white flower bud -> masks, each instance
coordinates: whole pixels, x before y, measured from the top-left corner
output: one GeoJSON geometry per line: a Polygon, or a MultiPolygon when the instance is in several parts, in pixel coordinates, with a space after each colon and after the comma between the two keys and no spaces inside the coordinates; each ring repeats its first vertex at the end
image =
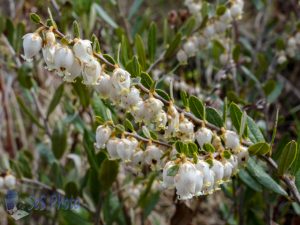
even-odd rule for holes
{"type": "Polygon", "coordinates": [[[102,68],[100,64],[97,59],[93,58],[93,59],[88,62],[89,63],[84,64],[83,71],[83,83],[87,85],[97,85],[98,83],[98,79],[99,79],[102,72],[102,68]]]}
{"type": "Polygon", "coordinates": [[[162,158],[163,152],[155,145],[151,145],[153,144],[146,146],[145,155],[145,163],[149,165],[153,164],[158,165],[160,165],[161,161],[161,156],[162,158]]]}
{"type": "Polygon", "coordinates": [[[240,142],[239,137],[237,133],[233,131],[226,130],[225,134],[224,135],[225,143],[225,147],[230,149],[234,150],[240,146],[240,142]]]}
{"type": "Polygon", "coordinates": [[[211,130],[204,127],[200,128],[195,134],[195,137],[200,147],[203,148],[203,145],[207,143],[211,143],[213,135],[212,131],[211,130]]]}
{"type": "Polygon", "coordinates": [[[145,116],[145,108],[144,101],[140,100],[136,105],[136,106],[133,107],[132,114],[136,121],[137,122],[142,122],[144,120],[145,116]]]}
{"type": "Polygon", "coordinates": [[[122,95],[121,98],[122,105],[123,105],[126,109],[131,110],[129,109],[137,105],[142,99],[140,96],[140,92],[137,88],[133,87],[131,87],[130,90],[129,90],[122,95]]]}
{"type": "Polygon", "coordinates": [[[54,58],[54,64],[55,66],[58,70],[63,72],[67,70],[68,71],[70,70],[73,64],[74,60],[74,56],[72,50],[66,46],[61,46],[63,47],[58,48],[55,53],[54,58]]]}
{"type": "Polygon", "coordinates": [[[215,34],[215,29],[213,24],[208,25],[204,30],[203,33],[205,37],[210,38],[214,36],[215,34]]]}
{"type": "Polygon", "coordinates": [[[4,186],[4,181],[3,177],[0,177],[0,192],[2,188],[3,190],[4,186]]]}
{"type": "Polygon", "coordinates": [[[125,70],[120,68],[116,68],[113,72],[111,79],[114,90],[117,94],[119,94],[125,89],[129,89],[130,87],[131,81],[130,79],[131,75],[125,70]]]}
{"type": "Polygon", "coordinates": [[[119,156],[122,160],[126,162],[130,161],[134,153],[138,143],[136,139],[132,138],[131,139],[127,138],[122,138],[117,145],[117,151],[119,156]]]}
{"type": "Polygon", "coordinates": [[[145,100],[144,104],[145,110],[145,118],[148,122],[152,122],[157,116],[159,112],[160,113],[162,109],[164,104],[158,99],[154,98],[155,97],[151,97],[146,100],[145,100]]]}
{"type": "Polygon", "coordinates": [[[177,135],[181,140],[186,141],[193,141],[195,137],[194,130],[194,124],[191,122],[186,118],[185,118],[179,123],[179,127],[178,130],[177,135]]]}
{"type": "Polygon", "coordinates": [[[182,64],[186,64],[187,63],[188,57],[186,53],[181,49],[180,49],[177,54],[176,56],[178,61],[182,64]]]}
{"type": "Polygon", "coordinates": [[[242,8],[241,5],[237,4],[234,4],[230,9],[231,16],[236,19],[237,19],[241,16],[242,12],[242,8]]]}
{"type": "Polygon", "coordinates": [[[104,148],[111,135],[112,131],[110,127],[105,125],[101,125],[97,127],[96,134],[96,147],[99,149],[104,148]]]}
{"type": "Polygon", "coordinates": [[[203,184],[202,192],[204,195],[211,194],[212,194],[214,189],[214,185],[215,181],[214,180],[214,176],[215,176],[213,171],[210,168],[208,172],[209,173],[203,174],[203,180],[204,186],[203,184]]]}
{"type": "Polygon", "coordinates": [[[106,74],[102,74],[100,77],[98,82],[96,86],[95,87],[96,91],[101,95],[101,98],[106,99],[109,97],[112,90],[111,81],[110,76],[106,74]]]}
{"type": "Polygon", "coordinates": [[[74,82],[76,78],[80,76],[82,73],[82,65],[78,58],[74,58],[73,64],[69,70],[68,72],[70,73],[66,73],[64,77],[64,81],[69,82],[74,82]]]}
{"type": "Polygon", "coordinates": [[[73,47],[73,49],[75,56],[81,60],[81,61],[85,63],[89,63],[89,61],[93,60],[93,52],[91,42],[92,41],[88,40],[75,39],[75,43],[73,47]]]}
{"type": "Polygon", "coordinates": [[[224,164],[224,175],[223,179],[225,183],[226,182],[229,181],[232,175],[233,169],[233,165],[228,161],[227,160],[224,164]]]}
{"type": "Polygon", "coordinates": [[[10,189],[14,189],[16,185],[16,178],[12,175],[6,175],[4,178],[4,184],[6,188],[10,189]]]}
{"type": "Polygon", "coordinates": [[[120,139],[118,138],[113,138],[109,139],[106,145],[107,150],[109,155],[109,159],[113,160],[118,159],[120,158],[117,151],[117,146],[120,141],[120,139]]]}
{"type": "Polygon", "coordinates": [[[217,160],[213,160],[213,164],[211,168],[211,169],[214,173],[215,177],[214,175],[215,183],[217,184],[221,184],[223,181],[224,172],[224,168],[223,164],[219,161],[217,160]]]}
{"type": "Polygon", "coordinates": [[[23,36],[23,42],[24,56],[27,61],[31,61],[34,56],[38,54],[42,47],[42,38],[38,35],[40,34],[34,33],[28,33],[23,36]]]}
{"type": "Polygon", "coordinates": [[[185,42],[183,46],[183,49],[185,53],[186,53],[188,57],[192,57],[196,55],[197,50],[196,45],[192,40],[189,40],[185,42]]]}
{"type": "Polygon", "coordinates": [[[239,164],[243,164],[247,162],[249,158],[249,153],[247,148],[242,146],[241,146],[239,150],[240,150],[237,156],[238,158],[238,162],[239,164]]]}
{"type": "Polygon", "coordinates": [[[191,163],[190,162],[186,162],[181,165],[177,174],[174,178],[175,188],[176,186],[176,192],[178,196],[178,199],[183,200],[191,199],[195,194],[196,188],[196,183],[197,175],[200,175],[195,171],[197,171],[196,167],[191,163]]]}
{"type": "Polygon", "coordinates": [[[45,32],[45,38],[46,46],[53,46],[55,44],[56,40],[56,39],[55,35],[53,31],[48,30],[48,31],[45,32]]]}
{"type": "Polygon", "coordinates": [[[165,188],[173,188],[174,186],[174,176],[168,176],[168,170],[176,164],[172,161],[168,161],[164,167],[163,172],[163,185],[161,185],[165,188]]]}

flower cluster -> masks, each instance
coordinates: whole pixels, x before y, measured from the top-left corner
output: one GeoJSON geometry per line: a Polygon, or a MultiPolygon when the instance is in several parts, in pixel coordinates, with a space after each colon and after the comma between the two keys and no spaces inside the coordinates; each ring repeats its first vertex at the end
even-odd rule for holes
{"type": "Polygon", "coordinates": [[[16,185],[16,179],[13,175],[9,174],[8,174],[4,176],[0,176],[0,190],[11,189],[15,189],[16,185]]]}
{"type": "Polygon", "coordinates": [[[279,52],[278,55],[277,62],[280,64],[282,64],[286,62],[287,60],[287,56],[291,58],[294,58],[296,54],[297,50],[299,50],[300,48],[300,31],[299,31],[293,36],[289,37],[288,41],[287,39],[287,44],[286,49],[279,52]]]}
{"type": "MultiPolygon", "coordinates": [[[[199,33],[193,35],[193,36],[189,37],[187,41],[183,44],[183,48],[177,52],[177,60],[182,64],[186,63],[188,58],[195,56],[199,49],[208,46],[210,41],[217,37],[221,35],[231,26],[231,21],[239,19],[242,17],[244,5],[244,0],[235,0],[231,2],[230,7],[225,9],[221,14],[209,19],[204,29],[199,33]]],[[[202,8],[202,3],[197,1],[197,3],[192,0],[186,0],[185,3],[191,14],[198,17],[199,19],[200,11],[202,8]]],[[[225,55],[224,55],[222,59],[230,57],[225,55]]]]}
{"type": "Polygon", "coordinates": [[[97,59],[93,54],[91,42],[88,40],[74,39],[73,48],[71,49],[68,42],[63,40],[60,44],[56,39],[56,34],[50,29],[42,33],[42,38],[38,32],[25,34],[23,38],[24,57],[27,61],[31,61],[34,56],[36,56],[42,49],[42,54],[48,70],[52,70],[56,71],[59,76],[63,77],[65,81],[69,82],[73,82],[75,78],[82,75],[84,83],[88,85],[94,85],[98,84],[99,79],[102,74],[102,69],[101,65],[97,59]]]}

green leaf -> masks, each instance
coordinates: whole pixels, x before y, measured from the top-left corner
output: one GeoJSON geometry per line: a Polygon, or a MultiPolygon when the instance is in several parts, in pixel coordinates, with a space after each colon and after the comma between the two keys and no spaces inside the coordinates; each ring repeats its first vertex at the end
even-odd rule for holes
{"type": "Polygon", "coordinates": [[[248,161],[247,171],[263,186],[269,190],[270,190],[278,194],[285,196],[287,196],[287,194],[285,190],[269,175],[265,172],[263,168],[257,164],[256,164],[252,158],[251,157],[248,161]]]}
{"type": "Polygon", "coordinates": [[[221,116],[214,108],[208,107],[206,109],[206,120],[216,126],[221,128],[223,125],[223,121],[221,116]]]}
{"type": "Polygon", "coordinates": [[[140,35],[137,34],[135,37],[135,47],[137,51],[138,59],[140,63],[142,68],[145,69],[146,65],[146,55],[144,46],[143,41],[140,35]]]}
{"type": "Polygon", "coordinates": [[[160,89],[156,89],[155,92],[160,96],[165,99],[165,100],[170,101],[170,97],[164,90],[160,89]]]}
{"type": "Polygon", "coordinates": [[[248,148],[249,153],[255,155],[264,155],[268,153],[271,149],[270,145],[268,143],[264,142],[261,142],[257,143],[253,145],[248,148]]]}
{"type": "Polygon", "coordinates": [[[62,83],[57,89],[53,96],[48,108],[47,113],[47,119],[50,115],[54,110],[59,103],[64,91],[64,84],[62,83]]]}
{"type": "Polygon", "coordinates": [[[183,104],[186,108],[189,108],[189,101],[186,91],[182,90],[180,90],[180,99],[182,100],[183,104]]]}
{"type": "Polygon", "coordinates": [[[40,24],[41,20],[39,16],[39,15],[36,14],[36,13],[31,13],[30,16],[31,21],[38,24],[39,22],[40,24]]]}
{"type": "Polygon", "coordinates": [[[100,167],[99,174],[99,179],[101,182],[101,188],[103,191],[107,191],[112,185],[115,180],[116,180],[119,168],[119,165],[117,161],[113,161],[111,160],[105,159],[102,163],[100,167]]]}
{"type": "Polygon", "coordinates": [[[115,126],[116,132],[121,134],[125,131],[125,127],[123,125],[119,124],[118,124],[115,126]]]}
{"type": "Polygon", "coordinates": [[[189,17],[180,29],[179,32],[186,36],[190,36],[193,31],[194,28],[196,24],[196,20],[195,17],[191,16],[192,17],[189,17]]]}
{"type": "Polygon", "coordinates": [[[168,59],[176,53],[180,45],[182,36],[181,33],[177,33],[173,40],[172,41],[169,45],[164,56],[166,58],[164,59],[168,59]]]}
{"type": "Polygon", "coordinates": [[[125,129],[130,131],[133,132],[135,131],[133,126],[131,122],[126,118],[124,122],[124,125],[125,129]]]}
{"type": "Polygon", "coordinates": [[[298,149],[297,146],[297,142],[293,141],[290,141],[284,148],[284,149],[279,159],[278,167],[278,171],[280,175],[282,175],[290,168],[294,161],[296,157],[298,149]]]}
{"type": "Polygon", "coordinates": [[[260,192],[262,192],[262,186],[246,171],[248,170],[242,169],[241,169],[238,174],[240,179],[248,186],[255,191],[260,192]]]}
{"type": "Polygon", "coordinates": [[[51,141],[52,145],[51,145],[54,156],[58,159],[60,159],[63,155],[67,147],[67,130],[65,125],[61,123],[56,123],[51,136],[51,141]]]}
{"type": "Polygon", "coordinates": [[[203,103],[200,99],[195,96],[190,96],[189,99],[189,106],[192,113],[197,117],[203,120],[205,120],[205,107],[203,103]]]}
{"type": "Polygon", "coordinates": [[[75,91],[79,98],[81,105],[85,108],[87,108],[90,103],[90,89],[87,88],[87,86],[83,85],[80,79],[76,79],[76,82],[72,84],[75,91]]]}
{"type": "Polygon", "coordinates": [[[296,157],[290,169],[290,173],[293,175],[294,175],[299,171],[300,167],[300,151],[299,147],[300,143],[300,136],[298,137],[297,146],[297,152],[296,157]]]}
{"type": "Polygon", "coordinates": [[[207,152],[214,153],[216,151],[213,145],[209,143],[205,143],[203,146],[203,149],[207,152]]]}
{"type": "Polygon", "coordinates": [[[172,167],[168,169],[167,174],[167,176],[174,176],[178,173],[179,167],[179,165],[176,165],[172,166],[172,167]]]}
{"type": "Polygon", "coordinates": [[[230,159],[230,158],[232,154],[231,155],[230,151],[226,150],[224,151],[223,152],[223,157],[226,159],[230,159]]]}
{"type": "Polygon", "coordinates": [[[16,96],[17,100],[18,103],[21,108],[26,115],[30,118],[33,123],[34,123],[40,128],[44,129],[44,128],[40,123],[37,118],[32,112],[25,104],[22,99],[18,96],[16,96]]]}
{"type": "Polygon", "coordinates": [[[134,56],[132,60],[130,60],[128,64],[126,66],[127,71],[134,77],[137,77],[141,75],[141,67],[138,60],[136,56],[134,56]]]}
{"type": "Polygon", "coordinates": [[[252,118],[248,116],[247,120],[247,124],[249,131],[249,136],[250,140],[254,143],[258,142],[262,142],[265,141],[264,137],[261,131],[255,122],[252,118]]]}
{"type": "Polygon", "coordinates": [[[240,131],[241,126],[241,122],[243,113],[239,106],[232,102],[230,105],[230,115],[233,126],[235,127],[237,131],[240,131]]]}
{"type": "Polygon", "coordinates": [[[150,28],[148,34],[148,52],[150,60],[152,63],[155,59],[155,58],[157,43],[156,39],[157,27],[156,25],[153,21],[150,26],[150,28]]]}
{"type": "Polygon", "coordinates": [[[142,130],[143,134],[146,138],[151,139],[151,135],[149,130],[146,126],[142,126],[142,130]]]}
{"type": "Polygon", "coordinates": [[[130,20],[138,11],[142,4],[144,0],[135,0],[131,6],[129,10],[129,12],[128,19],[130,20]]]}
{"type": "Polygon", "coordinates": [[[77,185],[74,181],[71,181],[66,184],[64,190],[65,188],[66,197],[73,198],[77,197],[79,194],[78,186],[77,185]]]}
{"type": "Polygon", "coordinates": [[[78,22],[75,20],[73,23],[73,34],[75,38],[80,38],[80,30],[78,22]]]}
{"type": "Polygon", "coordinates": [[[97,171],[98,166],[97,165],[95,153],[94,148],[94,141],[95,141],[93,137],[94,137],[94,133],[90,132],[89,131],[85,129],[84,131],[83,140],[83,144],[85,151],[86,151],[88,160],[90,165],[94,171],[97,171]]]}
{"type": "Polygon", "coordinates": [[[103,57],[109,62],[114,65],[116,65],[117,64],[113,57],[108,54],[103,54],[103,57]]]}
{"type": "Polygon", "coordinates": [[[115,22],[109,15],[99,4],[93,3],[93,5],[92,6],[100,17],[113,28],[115,29],[119,27],[118,26],[115,22]]]}
{"type": "Polygon", "coordinates": [[[149,89],[151,88],[154,82],[153,80],[148,73],[144,72],[142,72],[141,75],[141,82],[143,85],[144,86],[149,89]]]}

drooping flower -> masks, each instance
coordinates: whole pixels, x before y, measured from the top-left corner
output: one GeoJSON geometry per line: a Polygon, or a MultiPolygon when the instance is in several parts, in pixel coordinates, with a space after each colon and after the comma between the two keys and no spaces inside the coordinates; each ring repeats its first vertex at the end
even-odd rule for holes
{"type": "Polygon", "coordinates": [[[137,140],[134,138],[121,138],[117,145],[117,152],[119,156],[122,160],[126,162],[130,161],[133,155],[138,144],[137,140]]]}
{"type": "Polygon", "coordinates": [[[122,104],[124,107],[125,108],[130,110],[130,109],[138,104],[142,99],[140,96],[140,92],[137,88],[133,87],[132,87],[121,96],[121,100],[122,104]]]}
{"type": "Polygon", "coordinates": [[[214,159],[213,161],[213,165],[212,165],[211,169],[214,173],[214,179],[216,184],[219,184],[223,183],[224,172],[224,168],[223,164],[219,161],[214,159]]]}
{"type": "Polygon", "coordinates": [[[243,146],[240,146],[239,151],[239,153],[237,155],[239,164],[243,164],[248,161],[249,157],[249,153],[247,148],[243,146]]]}
{"type": "Polygon", "coordinates": [[[129,89],[131,84],[130,74],[125,70],[120,68],[116,68],[113,72],[111,79],[112,85],[112,87],[115,89],[113,90],[116,94],[120,94],[124,89],[129,89]]]}
{"type": "Polygon", "coordinates": [[[66,46],[61,46],[57,49],[56,50],[54,56],[54,64],[57,70],[63,74],[65,74],[69,75],[69,69],[70,71],[74,62],[74,55],[71,49],[66,46]]]}
{"type": "Polygon", "coordinates": [[[224,172],[223,181],[225,182],[229,181],[231,176],[232,176],[233,169],[233,165],[228,161],[226,161],[223,163],[224,167],[224,172]]]}
{"type": "Polygon", "coordinates": [[[101,98],[105,99],[109,98],[110,94],[112,90],[111,81],[110,76],[104,73],[104,74],[101,75],[97,84],[95,87],[95,88],[99,94],[100,94],[101,98]]]}
{"type": "Polygon", "coordinates": [[[209,143],[211,143],[213,135],[212,131],[211,130],[204,127],[200,128],[195,134],[195,137],[200,147],[203,148],[203,145],[209,143]]]}
{"type": "Polygon", "coordinates": [[[83,63],[89,63],[89,62],[94,60],[92,47],[91,42],[90,40],[75,39],[74,41],[75,43],[73,47],[73,50],[76,57],[80,59],[83,63]]]}
{"type": "Polygon", "coordinates": [[[117,151],[117,146],[120,141],[120,140],[121,139],[113,137],[115,138],[110,138],[107,143],[106,146],[109,156],[109,159],[113,160],[118,159],[120,158],[117,151]]]}
{"type": "Polygon", "coordinates": [[[145,122],[152,122],[156,117],[162,110],[164,104],[158,99],[155,98],[151,96],[149,98],[145,100],[144,104],[145,112],[145,122]]]}
{"type": "Polygon", "coordinates": [[[83,69],[83,83],[87,85],[97,85],[98,83],[98,79],[99,79],[102,72],[102,68],[100,64],[96,58],[92,58],[89,62],[84,64],[83,69]]]}
{"type": "Polygon", "coordinates": [[[177,110],[173,104],[171,103],[169,107],[168,106],[167,119],[168,119],[167,128],[165,132],[165,136],[167,137],[171,137],[172,136],[178,131],[179,127],[179,118],[180,116],[177,110]]]}
{"type": "Polygon", "coordinates": [[[194,130],[194,124],[186,118],[184,118],[180,121],[179,126],[177,133],[177,137],[184,141],[193,141],[195,137],[194,130]]]}
{"type": "Polygon", "coordinates": [[[150,144],[146,147],[145,154],[145,163],[149,165],[154,164],[156,165],[160,165],[161,161],[161,156],[162,158],[163,153],[156,145],[150,144]]]}
{"type": "Polygon", "coordinates": [[[225,134],[224,135],[225,143],[225,147],[230,149],[234,150],[240,146],[240,142],[239,137],[237,133],[233,131],[226,130],[225,134]]]}
{"type": "Polygon", "coordinates": [[[12,175],[8,174],[10,175],[6,175],[4,178],[4,184],[6,188],[10,189],[14,189],[16,185],[16,178],[12,175]]]}
{"type": "Polygon", "coordinates": [[[65,80],[63,81],[70,82],[74,82],[76,78],[80,76],[82,73],[82,65],[79,59],[75,57],[73,63],[73,64],[69,70],[68,69],[68,73],[66,73],[63,79],[65,80]]]}
{"type": "Polygon", "coordinates": [[[137,149],[135,153],[134,153],[132,157],[132,161],[133,165],[137,166],[142,164],[144,161],[144,153],[141,149],[137,149]]]}
{"type": "Polygon", "coordinates": [[[104,148],[111,135],[112,131],[110,127],[106,125],[101,125],[97,127],[96,134],[96,147],[99,149],[104,148]]]}
{"type": "Polygon", "coordinates": [[[37,55],[41,49],[42,47],[42,39],[38,33],[28,33],[23,36],[23,42],[24,56],[27,61],[31,61],[33,57],[37,55]]]}
{"type": "Polygon", "coordinates": [[[174,176],[168,176],[168,172],[170,168],[174,166],[176,164],[172,161],[168,161],[164,167],[163,172],[163,182],[162,186],[165,188],[173,188],[174,186],[174,176]]]}
{"type": "Polygon", "coordinates": [[[188,59],[188,57],[184,50],[180,49],[177,54],[176,56],[178,61],[182,64],[186,64],[188,59]]]}

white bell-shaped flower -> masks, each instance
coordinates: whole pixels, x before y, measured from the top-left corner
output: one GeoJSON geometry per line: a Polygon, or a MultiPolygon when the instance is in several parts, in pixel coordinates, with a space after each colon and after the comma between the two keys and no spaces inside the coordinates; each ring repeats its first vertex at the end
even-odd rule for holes
{"type": "Polygon", "coordinates": [[[163,153],[156,145],[150,144],[146,147],[145,154],[145,163],[149,165],[153,164],[158,165],[162,164],[161,163],[161,158],[163,154],[163,153]]]}
{"type": "Polygon", "coordinates": [[[181,140],[186,141],[193,141],[195,137],[194,130],[194,124],[191,122],[186,118],[185,118],[181,121],[180,121],[178,130],[177,135],[181,140]]]}
{"type": "Polygon", "coordinates": [[[232,18],[237,19],[239,19],[241,17],[243,10],[241,5],[239,4],[233,4],[231,8],[230,7],[230,11],[232,18]]]}
{"type": "Polygon", "coordinates": [[[233,171],[233,165],[228,161],[226,161],[223,163],[224,167],[224,174],[223,181],[225,182],[229,181],[232,175],[233,171]]]}
{"type": "Polygon", "coordinates": [[[165,129],[167,122],[167,115],[165,111],[163,110],[161,110],[157,115],[155,121],[156,126],[156,130],[165,130],[165,129]]]}
{"type": "Polygon", "coordinates": [[[198,170],[196,170],[195,174],[196,178],[195,176],[196,181],[195,192],[195,196],[199,196],[203,194],[202,191],[204,178],[202,172],[198,170]]]}
{"type": "Polygon", "coordinates": [[[200,128],[195,134],[195,137],[200,147],[203,148],[203,145],[209,143],[211,143],[213,135],[212,131],[211,130],[204,127],[200,128]]]}
{"type": "Polygon", "coordinates": [[[163,185],[162,183],[163,188],[173,188],[174,186],[174,176],[168,176],[168,172],[170,168],[174,166],[176,164],[172,161],[168,161],[164,167],[163,170],[163,185]]]}
{"type": "Polygon", "coordinates": [[[239,150],[239,153],[237,155],[238,159],[238,163],[240,164],[243,164],[247,162],[249,158],[249,153],[247,148],[243,146],[241,146],[239,150]]]}
{"type": "Polygon", "coordinates": [[[15,176],[8,174],[10,175],[6,175],[4,178],[4,184],[6,188],[10,189],[14,189],[16,186],[16,180],[15,176]]]}
{"type": "Polygon", "coordinates": [[[24,56],[27,61],[31,61],[34,56],[38,54],[42,47],[42,39],[38,33],[28,33],[23,36],[23,42],[24,56]]]}
{"type": "Polygon", "coordinates": [[[210,169],[207,174],[203,174],[203,185],[204,183],[202,190],[202,194],[206,195],[211,194],[212,194],[214,189],[215,183],[215,181],[214,176],[215,176],[214,172],[210,169]]]}
{"type": "MultiPolygon", "coordinates": [[[[209,174],[210,172],[210,167],[208,163],[203,160],[199,159],[195,166],[196,166],[196,167],[203,175],[204,176],[205,174],[206,178],[209,174]]],[[[204,185],[207,185],[207,182],[204,178],[204,185]]]]}
{"type": "Polygon", "coordinates": [[[184,52],[186,53],[188,57],[192,57],[196,55],[197,50],[197,46],[196,46],[195,42],[191,41],[193,40],[188,40],[184,43],[183,48],[184,52]]]}
{"type": "Polygon", "coordinates": [[[74,55],[71,49],[66,46],[62,46],[55,51],[54,60],[54,64],[57,70],[60,71],[65,74],[70,73],[67,71],[71,70],[74,60],[74,55]]]}
{"type": "Polygon", "coordinates": [[[74,82],[76,78],[80,76],[82,73],[82,65],[79,59],[78,58],[74,58],[73,64],[69,70],[67,71],[70,73],[66,73],[64,77],[64,81],[69,82],[74,82]]]}
{"type": "Polygon", "coordinates": [[[96,147],[99,149],[104,148],[111,135],[112,131],[110,127],[106,125],[101,125],[97,127],[96,134],[96,147]]]}
{"type": "Polygon", "coordinates": [[[139,149],[133,154],[132,159],[132,164],[135,166],[141,165],[144,161],[144,152],[140,149],[139,149]]]}
{"type": "Polygon", "coordinates": [[[227,161],[231,163],[232,167],[232,175],[236,174],[236,173],[238,170],[238,165],[239,167],[238,160],[238,156],[234,155],[231,155],[230,159],[227,161]]]}
{"type": "Polygon", "coordinates": [[[240,142],[239,137],[237,133],[233,131],[226,130],[225,134],[224,135],[225,143],[225,147],[230,149],[234,150],[240,146],[240,142]]]}
{"type": "Polygon", "coordinates": [[[132,112],[132,114],[136,121],[136,122],[140,122],[144,121],[145,117],[145,107],[144,102],[145,101],[141,100],[133,107],[132,112]]]}
{"type": "Polygon", "coordinates": [[[227,8],[223,15],[220,16],[220,21],[222,21],[226,23],[230,23],[232,20],[230,9],[229,11],[227,8]]]}
{"type": "Polygon", "coordinates": [[[83,71],[83,83],[87,85],[97,85],[98,83],[98,81],[102,72],[102,68],[101,65],[96,58],[94,58],[89,61],[89,62],[84,64],[83,71]]]}
{"type": "Polygon", "coordinates": [[[152,120],[154,120],[158,114],[159,113],[161,112],[164,104],[160,100],[155,98],[151,96],[146,100],[145,100],[144,104],[145,110],[145,118],[148,122],[152,122],[152,120]]]}
{"type": "Polygon", "coordinates": [[[126,162],[130,161],[134,153],[138,143],[136,139],[132,138],[122,138],[119,142],[117,146],[117,151],[119,156],[122,160],[126,162]]]}
{"type": "Polygon", "coordinates": [[[219,161],[214,159],[213,161],[213,165],[212,165],[211,169],[214,173],[215,177],[214,175],[215,183],[219,184],[223,183],[224,172],[224,168],[223,164],[219,161]]]}
{"type": "Polygon", "coordinates": [[[130,77],[132,76],[125,70],[120,68],[116,68],[113,72],[111,79],[114,90],[117,94],[119,94],[125,89],[129,89],[130,87],[131,81],[130,77]]]}
{"type": "Polygon", "coordinates": [[[109,159],[113,160],[118,159],[120,158],[117,151],[117,146],[120,141],[120,139],[118,138],[110,138],[107,143],[106,146],[109,156],[109,159]]]}
{"type": "Polygon", "coordinates": [[[224,33],[228,27],[228,24],[223,21],[216,21],[214,25],[215,31],[217,33],[224,33]]]}
{"type": "Polygon", "coordinates": [[[176,57],[178,61],[182,64],[186,64],[188,59],[188,57],[184,50],[180,49],[177,53],[176,57]]]}
{"type": "Polygon", "coordinates": [[[76,57],[80,59],[83,63],[88,63],[93,60],[93,52],[91,42],[90,40],[75,39],[75,43],[73,47],[73,50],[76,57]]]}
{"type": "Polygon", "coordinates": [[[208,25],[206,28],[205,28],[203,32],[204,36],[208,38],[212,38],[215,34],[216,33],[215,28],[213,24],[208,25]]]}
{"type": "Polygon", "coordinates": [[[121,100],[122,104],[125,108],[129,109],[137,105],[142,99],[140,96],[140,92],[137,88],[133,87],[132,87],[121,96],[121,100]]]}
{"type": "Polygon", "coordinates": [[[174,178],[174,183],[176,188],[176,192],[178,196],[178,199],[183,200],[191,199],[195,194],[197,181],[196,182],[197,176],[197,170],[194,164],[193,164],[189,162],[186,162],[181,165],[177,174],[174,178]]]}
{"type": "Polygon", "coordinates": [[[179,127],[179,120],[180,116],[177,110],[173,104],[171,104],[168,108],[167,116],[168,118],[168,124],[167,128],[165,132],[165,136],[168,137],[170,137],[178,131],[179,127]]]}
{"type": "Polygon", "coordinates": [[[96,91],[101,95],[101,98],[105,99],[109,98],[110,94],[112,90],[111,81],[110,76],[104,73],[104,74],[101,75],[97,84],[95,87],[96,91]]]}
{"type": "Polygon", "coordinates": [[[58,44],[54,44],[56,45],[48,46],[47,46],[42,49],[42,53],[44,60],[46,64],[46,68],[51,71],[52,70],[56,69],[56,67],[54,63],[55,54],[56,50],[60,48],[60,45],[58,44]]]}
{"type": "Polygon", "coordinates": [[[189,10],[189,11],[192,15],[196,15],[201,13],[200,11],[202,7],[202,4],[198,2],[198,3],[193,2],[187,5],[187,6],[189,10]]]}

